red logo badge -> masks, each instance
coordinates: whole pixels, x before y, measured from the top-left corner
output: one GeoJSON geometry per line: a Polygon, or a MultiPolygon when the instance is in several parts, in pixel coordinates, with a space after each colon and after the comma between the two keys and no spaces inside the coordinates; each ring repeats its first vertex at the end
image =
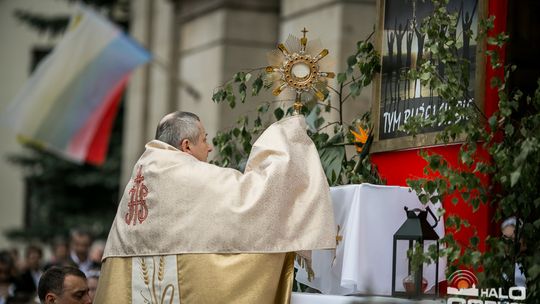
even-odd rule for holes
{"type": "Polygon", "coordinates": [[[148,208],[146,204],[146,199],[145,199],[148,194],[148,188],[143,184],[144,178],[142,174],[142,166],[140,166],[137,175],[134,179],[133,187],[129,190],[130,200],[128,204],[129,211],[125,216],[125,222],[129,225],[131,224],[136,225],[138,220],[142,224],[147,217],[148,213],[148,208]]]}

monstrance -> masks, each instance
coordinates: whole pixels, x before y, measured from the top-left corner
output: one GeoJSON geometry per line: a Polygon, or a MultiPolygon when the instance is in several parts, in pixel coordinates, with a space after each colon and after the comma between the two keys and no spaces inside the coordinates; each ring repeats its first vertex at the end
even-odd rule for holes
{"type": "Polygon", "coordinates": [[[269,61],[270,65],[266,69],[266,73],[275,73],[280,77],[277,81],[277,85],[273,91],[273,95],[277,96],[286,89],[293,89],[296,93],[294,108],[295,114],[299,114],[302,108],[301,95],[306,92],[313,92],[317,99],[321,100],[325,100],[325,95],[317,86],[325,84],[325,78],[334,78],[335,74],[331,72],[320,71],[319,61],[325,57],[330,52],[326,49],[322,49],[316,56],[311,52],[316,51],[316,47],[308,47],[308,40],[306,36],[307,31],[305,27],[302,31],[303,35],[301,39],[290,35],[285,44],[279,43],[276,50],[269,54],[269,61]]]}

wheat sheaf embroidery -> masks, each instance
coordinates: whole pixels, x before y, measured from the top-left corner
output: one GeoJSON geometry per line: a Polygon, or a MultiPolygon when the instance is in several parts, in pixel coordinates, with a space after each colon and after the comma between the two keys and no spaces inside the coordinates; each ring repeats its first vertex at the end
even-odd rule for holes
{"type": "Polygon", "coordinates": [[[174,300],[175,288],[173,283],[164,281],[165,263],[165,258],[160,255],[156,270],[156,257],[147,258],[140,257],[140,271],[147,290],[139,290],[140,295],[143,297],[145,304],[166,304],[164,303],[172,304],[174,300]],[[147,259],[151,260],[152,265],[151,270],[147,263],[147,259]],[[157,283],[156,280],[156,275],[157,277],[157,283]]]}

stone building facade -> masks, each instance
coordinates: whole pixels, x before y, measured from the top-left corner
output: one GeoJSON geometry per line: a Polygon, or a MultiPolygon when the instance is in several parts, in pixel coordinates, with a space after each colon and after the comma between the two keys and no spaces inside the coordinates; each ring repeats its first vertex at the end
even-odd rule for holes
{"type": "MultiPolygon", "coordinates": [[[[161,0],[133,0],[132,5],[131,34],[155,55],[154,63],[136,72],[130,83],[125,117],[122,180],[126,182],[133,165],[143,149],[144,144],[154,135],[156,124],[165,113],[176,110],[192,111],[200,115],[211,138],[220,130],[230,127],[239,115],[254,109],[259,101],[266,101],[274,97],[265,94],[232,110],[225,104],[215,104],[211,100],[214,90],[231,78],[233,73],[267,65],[266,54],[277,46],[277,42],[284,42],[290,33],[298,37],[305,26],[308,30],[308,38],[319,39],[324,47],[330,50],[330,67],[334,72],[343,70],[347,57],[354,52],[358,40],[367,38],[374,28],[376,17],[375,0],[191,0],[182,1],[161,0]]],[[[346,119],[350,121],[370,108],[371,91],[368,87],[359,98],[347,104],[346,119]]]]}
{"type": "MultiPolygon", "coordinates": [[[[355,51],[356,42],[367,37],[373,31],[376,18],[376,0],[130,0],[130,35],[150,51],[154,57],[153,61],[135,72],[130,80],[124,110],[124,124],[122,174],[121,188],[125,185],[135,162],[143,150],[146,142],[153,138],[156,124],[164,114],[176,110],[193,111],[201,117],[211,139],[220,130],[233,126],[239,115],[254,110],[261,101],[276,100],[272,95],[266,93],[232,110],[226,105],[213,103],[211,98],[215,89],[230,79],[235,72],[266,66],[268,52],[276,48],[277,42],[284,42],[290,34],[301,36],[301,30],[305,27],[309,30],[307,34],[309,39],[319,38],[323,46],[331,51],[328,59],[330,71],[336,72],[344,69],[346,58],[355,51]]],[[[36,48],[53,48],[59,38],[41,34],[14,18],[15,10],[25,10],[46,15],[70,15],[75,8],[67,1],[45,0],[0,0],[0,39],[4,42],[0,47],[0,60],[2,68],[0,72],[0,110],[8,104],[28,77],[36,48]]],[[[24,202],[25,192],[22,171],[8,162],[7,156],[22,150],[11,132],[1,126],[0,166],[2,173],[0,180],[0,249],[10,245],[2,235],[6,229],[24,226],[24,202]]],[[[371,91],[368,87],[356,100],[347,103],[346,120],[350,121],[370,108],[371,91]]]]}

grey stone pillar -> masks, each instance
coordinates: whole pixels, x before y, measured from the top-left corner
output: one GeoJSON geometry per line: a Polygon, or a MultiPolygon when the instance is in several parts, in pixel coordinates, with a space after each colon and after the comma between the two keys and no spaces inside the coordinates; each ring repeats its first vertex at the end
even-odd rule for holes
{"type": "Polygon", "coordinates": [[[174,3],[168,0],[132,0],[131,7],[130,35],[153,54],[152,61],[134,72],[129,82],[124,111],[124,127],[123,134],[121,186],[122,190],[129,178],[134,164],[144,149],[144,144],[153,138],[157,123],[162,116],[171,110],[169,98],[171,81],[174,75],[174,64],[171,60],[172,42],[171,35],[173,27],[172,22],[174,15],[174,3]]]}
{"type": "MultiPolygon", "coordinates": [[[[266,53],[275,47],[278,34],[279,1],[275,0],[196,0],[185,1],[173,0],[133,0],[132,4],[131,35],[154,54],[154,61],[134,74],[130,81],[125,116],[122,169],[122,188],[127,182],[134,164],[144,149],[144,144],[153,137],[155,128],[161,117],[168,112],[177,110],[190,111],[198,114],[205,125],[210,138],[214,137],[217,131],[232,126],[239,115],[255,108],[260,103],[254,102],[244,105],[239,104],[232,112],[227,105],[218,105],[212,102],[211,98],[215,89],[231,78],[234,72],[266,65],[266,53]]],[[[258,100],[271,100],[272,96],[260,96],[258,100]]]]}
{"type": "MultiPolygon", "coordinates": [[[[235,110],[230,110],[226,104],[218,105],[213,103],[211,98],[215,89],[226,82],[236,71],[242,71],[266,65],[266,53],[276,46],[278,25],[278,1],[258,0],[248,1],[188,1],[182,2],[181,10],[181,23],[180,78],[185,81],[199,93],[197,97],[193,96],[186,88],[180,87],[178,109],[195,112],[199,114],[206,127],[209,137],[213,137],[217,131],[231,126],[239,115],[256,107],[259,103],[253,100],[245,105],[239,104],[235,110]]],[[[269,100],[271,96],[261,96],[258,100],[269,100]]]]}

